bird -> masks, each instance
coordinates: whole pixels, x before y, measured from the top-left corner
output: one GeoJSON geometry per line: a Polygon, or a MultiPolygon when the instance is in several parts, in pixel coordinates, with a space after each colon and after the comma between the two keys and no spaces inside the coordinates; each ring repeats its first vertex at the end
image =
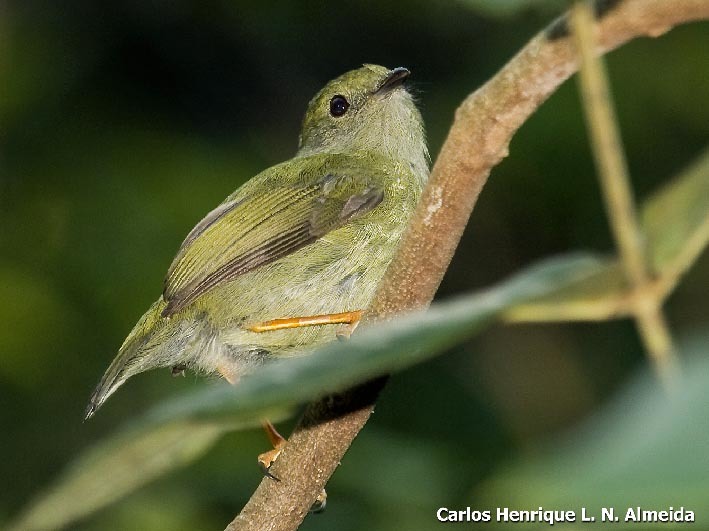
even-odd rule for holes
{"type": "MultiPolygon", "coordinates": [[[[161,295],[137,322],[91,395],[84,417],[88,419],[131,377],[154,368],[170,368],[175,375],[188,369],[208,375],[219,375],[232,384],[272,360],[304,355],[319,345],[350,335],[371,302],[391,260],[428,178],[430,161],[422,117],[407,84],[410,70],[367,64],[329,81],[308,104],[294,156],[255,175],[210,212],[187,234],[166,274],[161,295]]],[[[285,441],[268,422],[265,426],[275,451],[259,460],[267,469],[285,441]]]]}

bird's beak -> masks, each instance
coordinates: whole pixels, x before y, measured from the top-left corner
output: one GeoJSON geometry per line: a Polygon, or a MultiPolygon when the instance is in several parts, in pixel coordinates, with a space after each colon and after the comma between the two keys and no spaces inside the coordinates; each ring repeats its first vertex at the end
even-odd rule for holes
{"type": "Polygon", "coordinates": [[[379,86],[374,92],[377,93],[381,93],[392,89],[400,85],[408,78],[410,74],[409,70],[403,67],[398,67],[393,69],[388,73],[386,77],[379,86]]]}

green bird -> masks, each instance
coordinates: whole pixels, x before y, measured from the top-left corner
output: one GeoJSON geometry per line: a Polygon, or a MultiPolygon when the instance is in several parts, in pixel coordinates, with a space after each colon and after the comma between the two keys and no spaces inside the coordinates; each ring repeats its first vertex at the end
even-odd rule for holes
{"type": "Polygon", "coordinates": [[[349,333],[370,304],[418,200],[429,173],[429,159],[422,118],[403,82],[409,77],[408,69],[366,65],[330,81],[311,101],[306,112],[295,156],[254,176],[208,214],[187,235],[168,270],[161,295],[136,324],[92,394],[86,412],[87,420],[130,377],[153,368],[172,367],[174,373],[190,369],[209,374],[219,374],[232,383],[269,360],[306,353],[311,348],[349,333]]]}

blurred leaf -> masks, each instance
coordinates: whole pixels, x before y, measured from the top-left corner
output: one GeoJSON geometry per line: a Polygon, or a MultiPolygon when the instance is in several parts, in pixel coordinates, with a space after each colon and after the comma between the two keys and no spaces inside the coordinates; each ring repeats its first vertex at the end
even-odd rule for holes
{"type": "Polygon", "coordinates": [[[639,506],[647,510],[665,510],[682,507],[694,511],[697,521],[706,524],[707,494],[709,490],[709,455],[706,444],[709,438],[709,360],[705,341],[699,354],[687,355],[681,387],[671,397],[662,392],[650,371],[646,371],[615,400],[581,428],[563,439],[555,441],[533,456],[511,464],[496,475],[475,496],[477,507],[508,507],[518,509],[579,509],[583,507],[600,522],[600,507],[613,507],[620,520],[614,527],[622,528],[631,523],[624,524],[627,508],[639,506]]]}
{"type": "Polygon", "coordinates": [[[656,273],[663,274],[669,269],[669,274],[680,275],[693,263],[709,241],[709,149],[689,168],[662,188],[647,201],[643,207],[642,216],[648,239],[653,268],[656,273]]]}
{"type": "Polygon", "coordinates": [[[226,431],[234,428],[234,423],[202,423],[194,421],[177,422],[155,426],[147,430],[139,427],[126,429],[116,436],[98,444],[86,452],[60,477],[58,482],[45,493],[9,528],[24,531],[61,528],[112,502],[172,469],[190,462],[201,455],[226,431]]]}
{"type": "Polygon", "coordinates": [[[307,356],[271,364],[241,382],[238,386],[218,385],[164,403],[153,409],[136,424],[97,446],[78,460],[52,488],[23,514],[14,529],[57,529],[115,500],[156,477],[199,456],[225,431],[257,423],[263,418],[272,418],[295,404],[343,389],[375,376],[402,369],[435,355],[478,331],[505,307],[540,295],[596,271],[599,261],[587,256],[571,256],[549,260],[532,267],[490,290],[433,306],[427,312],[417,312],[391,322],[365,328],[348,342],[335,342],[307,356]]]}
{"type": "Polygon", "coordinates": [[[546,12],[553,11],[559,11],[570,2],[567,0],[460,0],[462,4],[466,5],[471,8],[486,14],[500,17],[516,15],[520,12],[532,9],[542,10],[546,12]]]}
{"type": "MultiPolygon", "coordinates": [[[[662,276],[669,292],[682,274],[695,262],[709,241],[709,151],[706,151],[692,166],[673,179],[645,202],[642,209],[642,219],[647,239],[648,251],[653,271],[662,276]]],[[[628,300],[627,285],[617,260],[609,258],[596,274],[530,303],[521,304],[510,309],[505,316],[508,321],[600,320],[628,315],[628,300]]]]}
{"type": "Polygon", "coordinates": [[[400,370],[430,358],[476,333],[506,307],[547,293],[577,279],[586,277],[597,271],[599,261],[587,255],[574,255],[547,260],[531,267],[493,288],[432,306],[429,310],[414,312],[391,321],[366,327],[348,342],[333,342],[307,356],[273,363],[263,368],[234,387],[226,385],[215,386],[165,403],[149,412],[149,422],[165,422],[175,419],[233,418],[237,414],[240,420],[259,419],[290,406],[343,389],[377,376],[400,370]]]}
{"type": "Polygon", "coordinates": [[[515,322],[563,321],[582,320],[602,320],[626,315],[628,311],[625,298],[627,286],[621,269],[616,259],[607,259],[594,275],[538,300],[514,306],[505,314],[506,321],[515,322]]]}

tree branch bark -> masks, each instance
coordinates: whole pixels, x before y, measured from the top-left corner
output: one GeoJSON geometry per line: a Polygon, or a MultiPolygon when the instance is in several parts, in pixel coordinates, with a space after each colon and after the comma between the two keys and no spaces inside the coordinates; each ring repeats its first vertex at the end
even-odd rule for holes
{"type": "MultiPolygon", "coordinates": [[[[396,257],[389,268],[369,314],[368,319],[390,319],[397,314],[429,305],[447,269],[474,206],[492,168],[506,156],[511,137],[529,117],[578,67],[566,16],[562,16],[535,37],[487,83],[467,97],[456,111],[454,121],[432,171],[430,180],[396,257]]],[[[280,481],[265,478],[241,512],[227,527],[227,531],[267,530],[278,531],[294,530],[298,527],[359,431],[367,421],[386,377],[336,396],[311,404],[271,470],[280,481]]],[[[598,53],[605,53],[636,37],[647,36],[655,37],[682,23],[709,18],[709,0],[599,0],[597,6],[598,53]]]]}

